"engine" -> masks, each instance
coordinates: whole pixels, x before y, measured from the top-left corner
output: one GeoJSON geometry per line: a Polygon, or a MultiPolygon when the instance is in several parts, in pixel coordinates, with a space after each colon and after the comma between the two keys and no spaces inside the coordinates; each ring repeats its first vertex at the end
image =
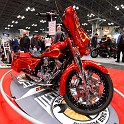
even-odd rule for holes
{"type": "Polygon", "coordinates": [[[62,64],[59,60],[47,57],[44,57],[43,59],[43,63],[41,64],[42,66],[41,65],[40,69],[38,73],[38,76],[44,81],[48,83],[58,75],[61,70],[60,69],[62,65],[62,64]]]}

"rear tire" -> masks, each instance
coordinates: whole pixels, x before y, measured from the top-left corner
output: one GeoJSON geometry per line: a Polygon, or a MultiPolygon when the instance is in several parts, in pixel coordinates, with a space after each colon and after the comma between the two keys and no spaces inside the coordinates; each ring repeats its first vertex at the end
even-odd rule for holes
{"type": "Polygon", "coordinates": [[[97,114],[105,109],[110,103],[112,99],[113,95],[113,85],[110,76],[107,74],[102,73],[101,71],[96,68],[91,66],[87,66],[86,69],[86,70],[92,74],[93,72],[93,75],[97,75],[99,79],[100,79],[102,85],[103,85],[103,89],[101,92],[102,87],[101,88],[100,82],[91,81],[96,78],[93,77],[92,80],[89,80],[91,84],[90,85],[90,86],[93,90],[98,90],[99,93],[98,96],[96,94],[96,99],[94,99],[95,95],[95,92],[97,93],[97,91],[92,92],[88,92],[90,93],[87,95],[83,88],[86,86],[84,85],[83,87],[83,80],[79,77],[79,73],[75,70],[72,71],[69,75],[66,82],[66,93],[64,97],[65,100],[69,107],[76,112],[79,113],[86,115],[92,115],[97,114]],[[73,80],[74,76],[77,76],[77,79],[79,79],[78,83],[76,83],[76,87],[74,84],[76,80],[74,82],[73,80]],[[90,96],[89,98],[91,98],[88,102],[87,98],[89,97],[86,96],[90,96]],[[93,88],[93,87],[95,83],[96,87],[93,88]],[[100,85],[100,86],[96,86],[99,85],[100,85]],[[88,103],[90,104],[87,104],[88,103]]]}

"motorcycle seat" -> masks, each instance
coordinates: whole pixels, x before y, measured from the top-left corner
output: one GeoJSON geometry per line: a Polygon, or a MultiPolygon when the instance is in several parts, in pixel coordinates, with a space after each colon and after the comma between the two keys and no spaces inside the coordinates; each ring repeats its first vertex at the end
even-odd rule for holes
{"type": "Polygon", "coordinates": [[[31,53],[32,57],[39,58],[39,56],[42,54],[38,51],[32,51],[32,55],[31,53]]]}

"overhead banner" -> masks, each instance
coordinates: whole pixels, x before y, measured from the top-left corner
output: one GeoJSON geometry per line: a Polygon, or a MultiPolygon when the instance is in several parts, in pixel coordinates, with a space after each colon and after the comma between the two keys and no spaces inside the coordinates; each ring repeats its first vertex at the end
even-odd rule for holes
{"type": "Polygon", "coordinates": [[[49,35],[55,35],[56,31],[56,21],[50,21],[49,24],[49,35]]]}

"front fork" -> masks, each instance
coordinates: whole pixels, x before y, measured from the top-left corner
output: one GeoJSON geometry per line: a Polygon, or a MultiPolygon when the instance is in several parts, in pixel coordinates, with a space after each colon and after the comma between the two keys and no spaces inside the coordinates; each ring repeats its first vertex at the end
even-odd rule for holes
{"type": "Polygon", "coordinates": [[[86,85],[88,83],[87,80],[85,70],[83,69],[83,65],[82,61],[80,57],[80,53],[78,51],[76,47],[75,50],[76,48],[76,53],[74,57],[74,60],[75,62],[78,66],[80,75],[86,85]]]}
{"type": "MultiPolygon", "coordinates": [[[[84,84],[86,84],[86,86],[90,86],[88,81],[87,80],[86,74],[84,68],[83,70],[83,65],[82,61],[80,57],[80,53],[77,47],[74,47],[73,41],[72,43],[70,39],[67,39],[67,41],[70,47],[72,54],[74,58],[74,60],[77,65],[79,69],[79,71],[81,78],[82,79],[84,84]]],[[[88,87],[86,90],[89,89],[88,87]]],[[[89,93],[89,90],[88,91],[89,93]]]]}

